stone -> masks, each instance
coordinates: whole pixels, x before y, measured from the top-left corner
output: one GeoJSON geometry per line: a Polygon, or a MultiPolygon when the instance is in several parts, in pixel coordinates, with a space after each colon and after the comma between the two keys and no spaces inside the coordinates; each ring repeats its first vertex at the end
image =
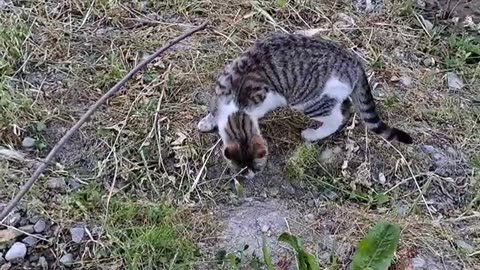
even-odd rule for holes
{"type": "Polygon", "coordinates": [[[32,148],[35,144],[36,140],[30,137],[25,137],[22,142],[22,147],[27,148],[32,148]]]}
{"type": "Polygon", "coordinates": [[[449,89],[454,90],[461,90],[464,86],[464,84],[461,78],[456,74],[452,72],[448,72],[447,75],[447,82],[449,89]]]}
{"type": "Polygon", "coordinates": [[[22,218],[20,213],[16,212],[18,213],[15,213],[9,217],[6,223],[7,223],[7,225],[13,226],[17,226],[19,222],[20,222],[22,218]]]}
{"type": "Polygon", "coordinates": [[[404,77],[401,77],[399,81],[401,85],[407,88],[411,86],[412,84],[412,78],[407,76],[402,76],[404,77]]]}
{"type": "Polygon", "coordinates": [[[8,243],[13,240],[17,237],[23,234],[20,231],[11,229],[3,229],[5,230],[0,230],[0,244],[7,243],[8,243]]]}
{"type": "Polygon", "coordinates": [[[263,225],[261,229],[263,233],[264,232],[265,233],[269,231],[270,227],[269,226],[265,224],[266,225],[263,225]]]}
{"type": "Polygon", "coordinates": [[[48,268],[48,264],[46,258],[42,256],[43,257],[40,257],[38,261],[38,265],[43,269],[41,270],[47,270],[48,268]]]}
{"type": "Polygon", "coordinates": [[[468,253],[472,253],[475,252],[475,248],[473,246],[466,242],[462,240],[458,239],[459,240],[455,240],[455,244],[462,249],[468,252],[468,253]]]}
{"type": "Polygon", "coordinates": [[[35,232],[34,229],[34,225],[26,225],[19,228],[19,230],[23,232],[29,233],[31,234],[35,232]]]}
{"type": "Polygon", "coordinates": [[[31,236],[29,236],[25,237],[22,241],[24,243],[28,246],[31,247],[36,245],[39,241],[39,239],[35,237],[31,236]]]}
{"type": "Polygon", "coordinates": [[[36,233],[40,233],[44,231],[46,229],[46,225],[45,221],[44,221],[41,219],[37,221],[34,226],[34,230],[36,233]]]}
{"type": "Polygon", "coordinates": [[[71,237],[73,242],[78,243],[80,243],[81,242],[83,238],[85,233],[85,229],[81,227],[73,227],[75,228],[71,228],[70,231],[71,237]]]}
{"type": "Polygon", "coordinates": [[[12,245],[12,246],[7,252],[5,256],[5,259],[10,262],[19,260],[23,260],[27,252],[27,248],[25,244],[24,243],[16,242],[12,245]]]}
{"type": "Polygon", "coordinates": [[[432,32],[433,34],[433,30],[434,26],[433,23],[432,23],[428,20],[424,18],[421,16],[420,15],[423,25],[424,26],[426,31],[431,34],[432,32]]]}
{"type": "Polygon", "coordinates": [[[64,178],[60,177],[56,178],[51,178],[46,182],[47,188],[51,189],[52,190],[56,190],[61,192],[65,192],[67,185],[64,178]]]}
{"type": "Polygon", "coordinates": [[[341,29],[344,28],[350,28],[354,26],[355,24],[353,18],[344,13],[338,13],[336,17],[336,21],[334,24],[334,26],[341,29]]]}
{"type": "Polygon", "coordinates": [[[69,253],[65,255],[60,258],[60,263],[65,266],[69,267],[73,265],[74,262],[73,255],[69,253]]]}
{"type": "Polygon", "coordinates": [[[308,222],[314,222],[315,220],[315,215],[311,213],[306,215],[305,216],[305,220],[308,222]]]}
{"type": "Polygon", "coordinates": [[[429,58],[425,58],[423,61],[423,64],[428,67],[436,65],[435,64],[435,59],[431,57],[427,57],[429,58]]]}

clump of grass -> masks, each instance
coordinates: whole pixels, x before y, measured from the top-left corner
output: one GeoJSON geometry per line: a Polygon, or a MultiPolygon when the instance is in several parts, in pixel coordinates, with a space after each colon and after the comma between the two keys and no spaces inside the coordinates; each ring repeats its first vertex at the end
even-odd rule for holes
{"type": "Polygon", "coordinates": [[[288,178],[292,181],[300,180],[304,179],[307,174],[309,168],[311,168],[317,162],[317,158],[320,154],[320,148],[316,145],[309,145],[301,144],[295,151],[292,156],[288,159],[286,169],[288,178]]]}
{"type": "Polygon", "coordinates": [[[0,142],[7,143],[11,143],[14,139],[13,130],[15,126],[23,127],[25,118],[31,118],[36,113],[32,108],[33,101],[19,91],[15,89],[10,80],[10,76],[13,76],[22,64],[22,60],[26,58],[27,50],[26,45],[26,41],[29,35],[29,29],[25,22],[19,19],[17,16],[6,13],[5,15],[0,15],[0,112],[0,142]]]}
{"type": "Polygon", "coordinates": [[[472,37],[456,36],[452,36],[448,38],[448,44],[449,52],[446,58],[445,63],[448,68],[459,69],[463,69],[463,66],[474,65],[480,62],[480,44],[472,37]]]}
{"type": "Polygon", "coordinates": [[[182,269],[194,259],[197,249],[193,242],[180,233],[181,223],[178,219],[175,209],[164,204],[149,205],[129,200],[124,201],[117,200],[113,200],[110,205],[110,215],[107,222],[107,232],[112,242],[113,250],[113,254],[122,258],[129,269],[152,269],[156,268],[167,269],[182,269]]]}
{"type": "Polygon", "coordinates": [[[153,204],[118,195],[111,198],[108,207],[108,214],[104,214],[107,209],[107,198],[98,186],[89,186],[70,197],[68,214],[74,219],[88,219],[94,213],[101,213],[105,215],[104,230],[107,236],[105,248],[109,251],[103,255],[113,258],[121,258],[126,269],[185,269],[193,260],[197,253],[197,247],[189,237],[181,232],[189,226],[180,212],[173,207],[164,203],[153,204]]]}

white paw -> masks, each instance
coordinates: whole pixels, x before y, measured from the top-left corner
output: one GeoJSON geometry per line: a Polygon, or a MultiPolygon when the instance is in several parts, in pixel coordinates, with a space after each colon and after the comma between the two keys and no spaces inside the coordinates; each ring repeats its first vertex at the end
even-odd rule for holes
{"type": "Polygon", "coordinates": [[[210,132],[214,130],[216,126],[216,124],[212,116],[210,114],[208,115],[202,119],[201,119],[197,125],[198,130],[201,132],[210,132]]]}

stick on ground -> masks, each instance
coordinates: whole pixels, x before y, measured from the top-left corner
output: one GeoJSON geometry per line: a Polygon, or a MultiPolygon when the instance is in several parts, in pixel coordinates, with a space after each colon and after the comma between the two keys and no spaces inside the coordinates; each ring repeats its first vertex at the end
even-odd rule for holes
{"type": "Polygon", "coordinates": [[[209,23],[206,22],[186,32],[172,40],[153,54],[145,59],[134,68],[114,86],[89,108],[89,109],[70,129],[57,143],[52,149],[44,160],[44,162],[40,165],[29,179],[22,187],[14,198],[7,205],[0,215],[0,224],[18,203],[33,185],[53,159],[57,153],[62,147],[78,130],[98,108],[99,106],[103,104],[123,87],[130,78],[165,51],[182,40],[199,31],[204,30],[209,23]]]}

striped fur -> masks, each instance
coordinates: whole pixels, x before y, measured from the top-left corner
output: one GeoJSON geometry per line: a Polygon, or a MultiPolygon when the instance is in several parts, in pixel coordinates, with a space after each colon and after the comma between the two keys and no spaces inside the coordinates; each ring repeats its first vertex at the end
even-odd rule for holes
{"type": "Polygon", "coordinates": [[[391,128],[382,121],[376,111],[373,96],[363,67],[359,59],[347,50],[334,42],[298,35],[274,34],[268,38],[258,41],[227,66],[217,79],[215,90],[215,97],[209,114],[199,122],[198,129],[206,133],[217,127],[224,144],[226,158],[239,167],[247,167],[253,170],[256,159],[260,156],[263,161],[265,157],[256,153],[266,153],[266,146],[258,128],[258,119],[267,113],[279,107],[288,106],[303,113],[313,119],[323,123],[320,128],[302,130],[302,137],[309,142],[324,139],[342,128],[350,115],[350,99],[369,129],[389,140],[395,140],[405,143],[412,143],[412,139],[407,133],[395,128],[391,128]]]}

